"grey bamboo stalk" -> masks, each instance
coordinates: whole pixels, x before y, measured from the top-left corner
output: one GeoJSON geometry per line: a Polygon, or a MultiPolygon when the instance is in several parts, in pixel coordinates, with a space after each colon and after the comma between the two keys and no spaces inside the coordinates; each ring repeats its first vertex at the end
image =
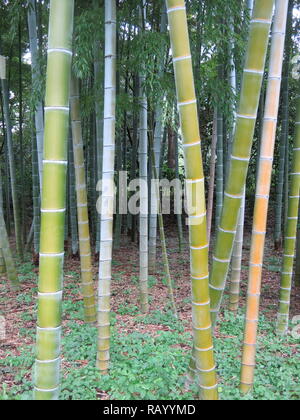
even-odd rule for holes
{"type": "MultiPolygon", "coordinates": [[[[154,133],[154,164],[156,172],[159,177],[159,169],[161,150],[162,146],[163,124],[163,110],[161,105],[158,105],[155,111],[155,119],[156,123],[154,133]]],[[[156,251],[157,229],[157,213],[154,208],[154,211],[150,213],[149,236],[149,271],[154,273],[156,269],[156,251]]],[[[160,32],[164,34],[167,30],[167,18],[165,4],[162,5],[162,10],[160,26],[160,32]]],[[[151,203],[157,203],[156,190],[155,188],[151,188],[151,203]]],[[[162,75],[164,63],[162,59],[158,71],[160,75],[162,75]]]]}
{"type": "Polygon", "coordinates": [[[216,158],[217,138],[218,140],[217,133],[217,112],[215,108],[214,114],[213,125],[213,129],[211,145],[211,152],[210,171],[209,182],[208,195],[207,218],[207,235],[209,242],[211,237],[212,218],[213,212],[214,196],[215,182],[216,162],[216,158]]]}
{"type": "Polygon", "coordinates": [[[238,220],[248,169],[260,95],[263,77],[273,10],[274,0],[257,0],[252,16],[242,84],[240,103],[238,110],[236,126],[228,177],[225,190],[223,207],[210,276],[211,313],[213,324],[216,322],[223,296],[237,228],[238,220]]]}
{"type": "Polygon", "coordinates": [[[11,188],[13,205],[13,209],[15,229],[15,233],[17,250],[18,255],[22,260],[23,256],[23,249],[21,229],[20,209],[19,204],[19,200],[17,191],[16,178],[16,171],[14,155],[13,147],[12,128],[10,119],[9,100],[9,94],[8,85],[6,77],[6,60],[1,56],[0,64],[1,68],[0,73],[3,101],[3,108],[6,127],[6,136],[8,155],[10,173],[11,183],[11,188]]]}
{"type": "Polygon", "coordinates": [[[38,303],[36,359],[34,374],[34,400],[55,400],[59,398],[60,375],[61,333],[62,291],[64,252],[64,233],[66,202],[66,193],[69,117],[69,93],[72,57],[73,20],[74,16],[74,0],[50,0],[50,9],[48,45],[48,57],[46,81],[45,116],[45,129],[44,146],[41,230],[40,253],[40,271],[38,287],[38,303]]]}
{"type": "MultiPolygon", "coordinates": [[[[103,85],[101,71],[101,63],[103,60],[101,50],[101,44],[98,38],[95,40],[94,49],[94,66],[95,86],[97,94],[95,102],[96,134],[97,165],[97,173],[98,183],[102,178],[103,151],[103,101],[99,98],[103,98],[103,85]]],[[[101,219],[100,215],[101,214],[97,213],[97,217],[96,224],[97,228],[96,237],[96,252],[98,253],[100,249],[101,219]]],[[[93,0],[93,6],[96,12],[98,12],[100,8],[99,0],[93,0]]]]}
{"type": "Polygon", "coordinates": [[[10,247],[7,232],[3,215],[3,205],[2,184],[1,175],[0,177],[0,238],[1,258],[3,262],[1,263],[1,267],[4,267],[4,273],[7,272],[7,276],[10,283],[13,289],[18,289],[20,284],[19,282],[15,264],[10,247]]]}
{"type": "MultiPolygon", "coordinates": [[[[140,262],[140,274],[139,278],[140,282],[140,305],[142,313],[147,313],[149,309],[148,296],[148,212],[148,190],[147,186],[148,176],[148,110],[147,97],[144,88],[145,77],[143,73],[141,73],[139,79],[140,110],[139,133],[139,164],[141,188],[140,189],[140,213],[139,217],[140,225],[140,242],[139,246],[140,262]]],[[[145,0],[143,0],[140,13],[141,15],[141,21],[145,21],[146,8],[145,10],[146,3],[145,0]]]]}
{"type": "Polygon", "coordinates": [[[287,222],[285,230],[284,253],[282,265],[280,293],[278,314],[277,317],[277,333],[280,335],[285,335],[288,330],[289,315],[292,284],[293,270],[295,255],[296,244],[299,207],[300,181],[300,94],[297,98],[296,122],[292,169],[290,175],[290,181],[287,222]]]}
{"type": "Polygon", "coordinates": [[[224,180],[223,176],[224,172],[223,159],[224,155],[223,142],[223,115],[219,107],[218,109],[217,114],[217,154],[216,173],[217,177],[216,178],[216,209],[215,226],[216,230],[218,229],[223,205],[224,184],[224,180]]]}
{"type": "MultiPolygon", "coordinates": [[[[178,208],[177,206],[177,212],[176,210],[177,216],[177,226],[178,232],[179,252],[181,253],[183,249],[184,239],[183,231],[182,218],[182,207],[178,208]]],[[[180,182],[179,169],[179,138],[178,133],[175,134],[176,138],[176,156],[175,175],[176,179],[180,182]]]]}
{"type": "Polygon", "coordinates": [[[86,181],[83,144],[80,110],[79,84],[77,79],[73,75],[71,83],[71,94],[70,98],[73,153],[74,158],[69,161],[74,164],[75,171],[77,206],[77,212],[80,254],[81,268],[82,293],[84,304],[84,318],[87,323],[92,323],[96,322],[96,305],[93,279],[91,253],[90,234],[88,212],[86,181]]]}
{"type": "Polygon", "coordinates": [[[105,81],[104,90],[105,94],[104,101],[104,120],[103,137],[104,141],[103,154],[102,192],[101,207],[101,227],[100,250],[99,273],[98,298],[98,337],[97,360],[97,367],[101,373],[106,374],[109,368],[110,352],[110,304],[111,286],[113,223],[114,195],[114,181],[115,147],[116,87],[116,37],[117,33],[116,26],[116,0],[105,0],[105,81]]]}
{"type": "MultiPolygon", "coordinates": [[[[38,49],[37,28],[36,9],[35,0],[28,0],[28,19],[29,39],[31,56],[32,68],[32,79],[33,89],[36,89],[38,84],[39,79],[41,76],[40,71],[40,67],[38,57],[38,49]]],[[[35,119],[36,137],[38,160],[40,191],[42,190],[42,172],[43,146],[44,128],[44,124],[43,105],[41,100],[39,99],[36,104],[35,109],[35,119]]]]}
{"type": "Polygon", "coordinates": [[[272,35],[268,80],[262,137],[261,144],[258,180],[256,191],[253,226],[251,244],[247,301],[241,375],[241,381],[240,386],[241,392],[246,393],[252,389],[254,381],[255,360],[256,352],[257,333],[259,318],[259,306],[261,290],[261,283],[268,210],[275,142],[278,113],[279,105],[285,37],[285,33],[287,20],[288,0],[276,0],[275,14],[272,35]]]}

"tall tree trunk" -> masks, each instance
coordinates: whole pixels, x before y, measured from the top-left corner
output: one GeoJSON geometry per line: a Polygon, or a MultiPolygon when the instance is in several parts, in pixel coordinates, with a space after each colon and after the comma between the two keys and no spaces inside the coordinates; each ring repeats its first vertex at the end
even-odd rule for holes
{"type": "Polygon", "coordinates": [[[64,251],[64,228],[66,201],[66,190],[69,117],[69,91],[72,57],[72,42],[74,7],[74,0],[50,0],[50,7],[47,75],[46,79],[45,124],[42,203],[40,258],[40,272],[38,288],[37,351],[34,375],[34,399],[39,400],[54,400],[59,398],[60,371],[62,290],[64,251]]]}

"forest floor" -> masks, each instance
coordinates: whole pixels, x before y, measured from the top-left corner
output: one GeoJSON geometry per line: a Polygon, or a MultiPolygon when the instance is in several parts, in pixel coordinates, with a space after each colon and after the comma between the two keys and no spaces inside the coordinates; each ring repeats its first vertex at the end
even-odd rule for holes
{"type": "MultiPolygon", "coordinates": [[[[140,314],[138,306],[138,250],[136,244],[130,244],[128,238],[123,238],[123,246],[114,252],[113,262],[111,367],[110,375],[100,377],[95,368],[97,329],[84,324],[82,302],[80,291],[79,257],[66,258],[63,312],[63,328],[62,379],[61,398],[67,400],[191,400],[197,399],[197,391],[194,384],[187,389],[185,376],[191,352],[191,307],[188,246],[184,252],[179,253],[175,226],[168,228],[168,248],[172,278],[174,283],[179,319],[175,319],[169,309],[167,289],[159,247],[157,274],[149,276],[150,298],[150,312],[147,316],[140,314]]],[[[250,235],[246,234],[244,249],[242,278],[241,307],[236,318],[227,309],[228,299],[226,295],[215,341],[216,353],[220,383],[219,389],[221,399],[228,400],[248,399],[255,400],[296,400],[300,399],[299,366],[300,342],[289,335],[281,339],[274,334],[279,289],[282,251],[274,251],[271,235],[267,239],[263,278],[255,388],[253,393],[242,397],[238,390],[244,322],[244,313],[250,243],[250,235]]],[[[28,261],[17,266],[21,283],[21,290],[14,292],[9,288],[5,277],[0,278],[0,314],[6,318],[6,338],[0,342],[0,399],[32,399],[32,370],[34,362],[34,346],[36,322],[37,270],[28,255],[28,261]]],[[[294,287],[292,296],[291,319],[300,314],[300,288],[294,287]]],[[[96,280],[98,261],[94,261],[94,271],[96,280]]]]}

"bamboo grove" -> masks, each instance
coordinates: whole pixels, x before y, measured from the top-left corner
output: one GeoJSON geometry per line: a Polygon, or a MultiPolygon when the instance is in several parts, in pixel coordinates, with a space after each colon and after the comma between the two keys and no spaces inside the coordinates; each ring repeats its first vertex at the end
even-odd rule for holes
{"type": "Polygon", "coordinates": [[[226,312],[235,320],[242,317],[244,339],[240,341],[238,392],[242,399],[255,392],[260,335],[259,324],[266,311],[261,299],[266,289],[274,295],[275,306],[271,315],[274,335],[284,343],[289,337],[293,315],[297,315],[300,271],[299,197],[300,193],[300,90],[300,4],[298,0],[165,0],[9,0],[0,4],[1,152],[0,165],[0,286],[13,292],[6,299],[20,299],[24,292],[21,270],[29,262],[36,267],[37,283],[32,398],[36,400],[56,400],[61,398],[61,384],[64,367],[65,313],[63,309],[66,267],[71,267],[80,278],[80,292],[76,298],[83,313],[79,328],[94,327],[95,369],[100,378],[108,378],[118,360],[114,346],[115,322],[113,308],[122,301],[116,286],[116,275],[129,289],[126,306],[138,305],[138,317],[151,316],[155,311],[159,292],[164,295],[164,311],[170,313],[174,323],[184,320],[190,337],[186,352],[185,388],[196,384],[198,400],[219,400],[225,385],[218,364],[219,357],[231,358],[216,351],[216,341],[222,341],[221,327],[226,322],[226,312]],[[115,260],[127,252],[134,253],[134,285],[128,285],[127,262],[115,260]],[[274,275],[269,271],[265,257],[275,254],[280,266],[274,275]],[[173,257],[174,252],[184,268],[186,277],[178,280],[173,257]],[[182,310],[184,299],[188,299],[188,312],[182,310]],[[157,279],[163,280],[153,293],[157,279]]]}

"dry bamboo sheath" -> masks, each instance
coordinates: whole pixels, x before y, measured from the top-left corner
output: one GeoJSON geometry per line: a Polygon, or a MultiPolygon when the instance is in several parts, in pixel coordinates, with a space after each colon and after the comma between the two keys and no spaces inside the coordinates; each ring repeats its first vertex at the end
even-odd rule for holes
{"type": "Polygon", "coordinates": [[[272,16],[273,12],[274,0],[257,0],[254,9],[250,26],[249,38],[242,84],[241,97],[237,115],[236,127],[234,137],[228,177],[224,197],[224,204],[217,236],[216,247],[210,277],[211,312],[213,324],[216,323],[224,291],[236,233],[239,215],[245,187],[258,108],[263,77],[272,16]]]}
{"type": "Polygon", "coordinates": [[[166,0],[174,67],[178,105],[185,158],[187,185],[193,197],[197,198],[196,208],[189,213],[191,262],[192,292],[193,307],[192,311],[194,336],[194,352],[197,370],[199,374],[200,392],[200,398],[208,400],[214,400],[218,398],[217,383],[213,348],[208,281],[208,249],[204,179],[197,107],[188,30],[185,4],[185,0],[166,0]],[[198,189],[199,196],[195,194],[198,189]]]}
{"type": "Polygon", "coordinates": [[[38,288],[37,355],[34,378],[35,392],[35,400],[53,400],[59,397],[61,336],[61,308],[63,281],[64,236],[66,197],[67,151],[67,144],[69,128],[69,92],[72,57],[72,43],[74,4],[74,0],[50,0],[50,11],[47,74],[45,108],[45,126],[43,176],[40,257],[40,271],[38,288]]]}
{"type": "Polygon", "coordinates": [[[269,69],[269,73],[265,107],[259,164],[258,180],[256,190],[254,214],[250,258],[249,278],[247,300],[247,305],[241,375],[241,391],[245,393],[251,390],[253,386],[258,323],[263,259],[267,222],[268,207],[272,173],[275,142],[281,83],[283,55],[284,51],[286,26],[288,5],[288,0],[276,0],[275,16],[272,34],[272,38],[269,69]]]}

